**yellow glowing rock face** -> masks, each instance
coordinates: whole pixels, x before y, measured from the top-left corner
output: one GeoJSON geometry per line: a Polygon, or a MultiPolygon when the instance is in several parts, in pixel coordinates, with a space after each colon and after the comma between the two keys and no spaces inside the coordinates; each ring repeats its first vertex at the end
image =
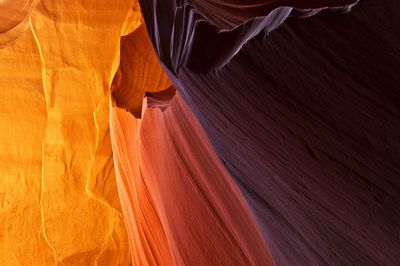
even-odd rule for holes
{"type": "Polygon", "coordinates": [[[0,237],[0,260],[2,265],[52,265],[53,261],[52,251],[46,242],[42,232],[42,219],[40,203],[41,193],[42,162],[41,141],[44,136],[46,121],[46,114],[40,67],[40,60],[33,36],[30,32],[27,32],[15,43],[10,47],[0,50],[0,133],[0,237]]]}
{"type": "MultiPolygon", "coordinates": [[[[0,256],[0,265],[131,265],[130,249],[117,193],[109,132],[109,103],[111,82],[119,63],[120,37],[137,28],[141,17],[132,11],[133,3],[125,0],[105,1],[65,1],[43,0],[29,14],[27,27],[15,41],[0,49],[0,256]]],[[[9,3],[2,1],[0,9],[9,3]]]]}

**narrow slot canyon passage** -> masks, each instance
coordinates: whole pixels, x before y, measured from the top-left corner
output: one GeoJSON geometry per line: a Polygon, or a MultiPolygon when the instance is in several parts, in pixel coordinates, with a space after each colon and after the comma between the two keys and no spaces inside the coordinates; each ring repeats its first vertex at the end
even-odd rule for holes
{"type": "Polygon", "coordinates": [[[396,0],[312,0],[113,0],[0,0],[0,266],[26,266],[231,265],[255,266],[278,265],[398,265],[400,258],[400,30],[400,6],[396,0]]]}

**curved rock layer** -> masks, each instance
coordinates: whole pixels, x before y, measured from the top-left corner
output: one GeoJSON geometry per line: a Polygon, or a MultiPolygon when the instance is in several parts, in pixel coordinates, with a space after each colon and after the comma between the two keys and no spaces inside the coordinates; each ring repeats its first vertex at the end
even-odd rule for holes
{"type": "Polygon", "coordinates": [[[29,17],[32,11],[37,4],[38,0],[2,0],[0,3],[0,48],[4,47],[11,44],[14,41],[22,34],[29,29],[29,17]]]}
{"type": "Polygon", "coordinates": [[[400,36],[399,28],[400,16],[397,1],[360,1],[348,15],[326,12],[315,15],[318,11],[349,11],[356,1],[314,1],[308,6],[294,0],[292,6],[296,8],[283,7],[285,1],[208,1],[140,0],[141,6],[150,36],[158,56],[178,90],[198,118],[219,157],[240,189],[255,215],[276,265],[395,265],[400,259],[400,238],[398,233],[400,221],[400,92],[400,36]],[[269,11],[261,16],[258,8],[269,11]],[[298,20],[294,16],[310,18],[298,20]]]}
{"type": "Polygon", "coordinates": [[[141,24],[126,36],[121,38],[120,59],[120,64],[113,80],[112,89],[112,96],[117,106],[128,110],[137,117],[141,117],[143,99],[146,92],[157,92],[165,90],[171,86],[171,82],[161,67],[154,51],[150,40],[148,36],[145,24],[141,24]]]}

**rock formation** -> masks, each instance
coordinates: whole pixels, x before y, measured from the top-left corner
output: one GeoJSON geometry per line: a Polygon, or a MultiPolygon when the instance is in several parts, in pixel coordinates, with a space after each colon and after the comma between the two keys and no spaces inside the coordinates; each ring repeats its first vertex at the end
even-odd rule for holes
{"type": "Polygon", "coordinates": [[[396,265],[400,259],[400,33],[398,27],[400,16],[397,1],[357,0],[306,1],[288,0],[116,0],[62,1],[40,0],[2,0],[0,4],[0,173],[0,265],[384,265],[396,265]]]}

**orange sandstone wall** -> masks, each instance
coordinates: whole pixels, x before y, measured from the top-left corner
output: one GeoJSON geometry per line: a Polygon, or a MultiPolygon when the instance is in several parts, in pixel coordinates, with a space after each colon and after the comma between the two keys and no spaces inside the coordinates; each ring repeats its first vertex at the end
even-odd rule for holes
{"type": "Polygon", "coordinates": [[[109,131],[109,99],[111,82],[119,63],[119,51],[120,37],[136,27],[139,22],[137,10],[132,9],[133,2],[124,0],[116,1],[63,1],[43,0],[39,1],[0,1],[0,23],[3,27],[0,36],[0,144],[0,265],[131,265],[131,259],[128,240],[117,194],[109,131]]]}

